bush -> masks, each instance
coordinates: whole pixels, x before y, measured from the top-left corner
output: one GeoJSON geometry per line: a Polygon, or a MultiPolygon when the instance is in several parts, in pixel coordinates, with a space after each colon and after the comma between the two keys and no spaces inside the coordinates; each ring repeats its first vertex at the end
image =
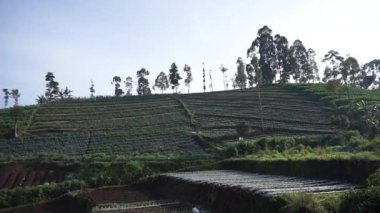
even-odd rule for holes
{"type": "Polygon", "coordinates": [[[380,169],[377,169],[376,171],[367,178],[367,185],[371,187],[371,186],[376,187],[380,187],[380,169]]]}
{"type": "Polygon", "coordinates": [[[283,201],[284,199],[285,205],[280,208],[279,210],[280,212],[289,213],[321,213],[326,212],[326,211],[319,201],[312,195],[310,194],[298,193],[294,193],[296,194],[286,194],[282,196],[283,201]]]}
{"type": "Polygon", "coordinates": [[[369,187],[368,189],[362,190],[353,190],[347,193],[344,197],[340,207],[340,212],[349,213],[363,213],[380,212],[380,187],[369,187]]]}

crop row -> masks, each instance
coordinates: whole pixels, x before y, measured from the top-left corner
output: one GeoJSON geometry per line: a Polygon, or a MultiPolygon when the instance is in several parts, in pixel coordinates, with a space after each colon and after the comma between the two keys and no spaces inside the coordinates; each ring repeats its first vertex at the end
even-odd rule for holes
{"type": "Polygon", "coordinates": [[[138,104],[128,104],[114,103],[99,105],[101,106],[95,105],[79,105],[73,104],[68,106],[54,105],[55,106],[45,105],[41,106],[40,112],[42,113],[46,113],[50,114],[52,111],[54,114],[63,113],[69,113],[76,112],[74,113],[89,112],[99,112],[107,110],[129,110],[133,111],[140,110],[146,110],[159,108],[163,108],[172,107],[178,105],[177,103],[176,103],[172,100],[167,100],[163,101],[150,103],[144,103],[144,102],[137,105],[138,104]]]}
{"type": "Polygon", "coordinates": [[[274,121],[300,122],[316,124],[331,124],[330,118],[332,116],[328,113],[318,113],[320,114],[312,113],[294,113],[284,110],[280,110],[270,109],[264,108],[263,110],[257,109],[244,108],[238,109],[233,109],[220,107],[210,108],[198,107],[200,108],[194,108],[194,114],[200,116],[217,116],[229,118],[234,117],[253,119],[276,120],[274,121]]]}
{"type": "Polygon", "coordinates": [[[269,121],[263,120],[263,122],[257,119],[253,120],[243,119],[229,119],[214,117],[196,117],[197,121],[201,124],[201,131],[208,135],[216,135],[216,137],[223,136],[228,136],[235,131],[235,134],[231,134],[236,136],[236,127],[240,122],[245,122],[253,129],[262,130],[260,129],[264,128],[264,132],[270,133],[277,132],[302,133],[319,134],[330,134],[338,132],[333,126],[320,124],[294,123],[283,122],[277,121],[269,121]]]}
{"type": "Polygon", "coordinates": [[[106,108],[104,111],[93,113],[90,112],[86,113],[82,113],[78,114],[74,113],[60,114],[55,114],[51,112],[53,114],[37,114],[35,121],[56,121],[58,120],[67,121],[85,119],[104,119],[111,118],[130,117],[147,116],[159,114],[163,114],[174,111],[180,111],[180,107],[173,107],[169,108],[161,108],[146,110],[131,111],[127,109],[123,110],[109,111],[106,108]]]}
{"type": "Polygon", "coordinates": [[[254,193],[272,195],[281,193],[300,192],[314,193],[347,190],[356,187],[356,186],[350,184],[333,181],[324,180],[306,179],[286,176],[264,175],[253,173],[241,172],[229,170],[215,170],[211,171],[182,172],[176,173],[167,173],[163,175],[166,176],[187,181],[204,184],[205,183],[223,187],[238,187],[245,190],[249,190],[254,193]]]}
{"type": "Polygon", "coordinates": [[[156,153],[158,152],[168,154],[170,153],[180,155],[202,155],[206,154],[202,148],[194,141],[189,129],[179,128],[166,128],[158,129],[150,129],[142,131],[128,131],[112,132],[104,131],[85,133],[65,133],[32,135],[22,139],[0,140],[0,153],[5,154],[19,155],[34,154],[51,153],[70,154],[74,155],[81,154],[94,154],[98,153],[117,154],[130,154],[132,155],[144,153],[156,153]]]}
{"type": "Polygon", "coordinates": [[[95,206],[92,210],[92,212],[97,213],[105,212],[110,213],[118,213],[122,212],[133,213],[154,213],[191,213],[192,209],[190,205],[181,202],[169,200],[150,200],[146,201],[137,202],[129,203],[109,203],[99,204],[95,206]]]}
{"type": "Polygon", "coordinates": [[[148,116],[138,117],[132,117],[124,118],[126,117],[108,119],[90,120],[84,120],[62,121],[43,121],[36,121],[33,125],[33,129],[54,127],[67,128],[78,128],[82,129],[103,128],[133,128],[147,126],[154,126],[158,125],[173,126],[184,125],[189,124],[189,120],[179,112],[172,112],[172,113],[152,115],[148,116]]]}
{"type": "Polygon", "coordinates": [[[9,189],[12,188],[28,186],[37,185],[48,182],[59,182],[63,181],[64,178],[62,174],[57,174],[52,170],[48,171],[42,170],[33,171],[35,170],[31,171],[15,171],[7,172],[5,171],[0,174],[0,189],[5,188],[9,189]]]}

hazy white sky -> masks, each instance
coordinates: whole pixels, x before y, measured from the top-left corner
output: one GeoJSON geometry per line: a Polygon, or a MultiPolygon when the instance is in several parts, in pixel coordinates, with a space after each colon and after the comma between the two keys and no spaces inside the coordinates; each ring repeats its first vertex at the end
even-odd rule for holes
{"type": "MultiPolygon", "coordinates": [[[[167,73],[173,61],[179,66],[181,77],[185,76],[183,69],[184,64],[188,64],[192,67],[194,82],[191,87],[192,92],[202,92],[202,62],[205,62],[206,71],[213,70],[213,78],[214,90],[223,89],[222,75],[218,68],[223,63],[229,68],[228,75],[233,76],[236,70],[236,59],[240,56],[245,58],[247,49],[255,38],[260,27],[267,25],[273,30],[273,34],[285,35],[291,43],[296,39],[300,39],[307,48],[313,48],[317,54],[317,60],[321,61],[324,54],[331,49],[336,50],[344,56],[348,54],[357,58],[361,64],[380,57],[379,0],[231,0],[227,1],[219,0],[63,0],[0,0],[0,88],[18,88],[21,93],[20,104],[33,104],[37,95],[44,93],[45,87],[44,77],[47,72],[53,72],[61,87],[67,86],[74,91],[75,96],[89,96],[90,79],[94,80],[96,95],[111,95],[114,91],[111,81],[113,76],[117,75],[124,79],[131,75],[136,83],[136,71],[144,67],[152,73],[149,77],[151,87],[159,72],[163,71],[167,73]]],[[[181,81],[182,93],[187,90],[181,81]]],[[[3,97],[1,93],[0,106],[3,106],[3,97]]],[[[320,64],[320,71],[324,67],[320,64]]]]}

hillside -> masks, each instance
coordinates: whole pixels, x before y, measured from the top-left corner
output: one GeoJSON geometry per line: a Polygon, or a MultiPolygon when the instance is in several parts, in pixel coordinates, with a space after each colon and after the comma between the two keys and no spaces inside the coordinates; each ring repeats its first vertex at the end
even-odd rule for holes
{"type": "MultiPolygon", "coordinates": [[[[46,104],[27,108],[34,109],[33,113],[26,113],[23,119],[30,122],[22,126],[21,137],[16,139],[0,139],[0,149],[3,156],[11,155],[16,157],[35,156],[42,154],[64,155],[77,156],[98,154],[136,156],[149,156],[158,157],[163,156],[184,157],[209,156],[209,152],[205,151],[206,144],[199,140],[195,133],[219,141],[237,139],[236,125],[245,121],[251,128],[251,137],[270,135],[323,135],[337,132],[338,128],[331,124],[330,118],[332,114],[331,110],[323,107],[320,103],[302,93],[283,87],[268,87],[261,89],[261,98],[257,89],[239,90],[183,95],[162,95],[123,97],[99,97],[95,99],[75,99],[46,104]]],[[[2,110],[2,114],[6,115],[6,110],[2,110]]]]}
{"type": "MultiPolygon", "coordinates": [[[[348,92],[343,86],[332,90],[325,85],[275,85],[259,89],[234,90],[208,93],[119,97],[98,97],[94,99],[69,99],[53,103],[24,107],[24,115],[19,118],[18,127],[19,138],[11,138],[14,131],[14,119],[11,114],[12,109],[0,110],[1,121],[0,158],[0,209],[57,198],[58,200],[24,208],[61,208],[61,202],[85,202],[85,208],[95,204],[94,211],[112,210],[116,212],[130,208],[165,209],[189,209],[197,203],[204,207],[221,208],[239,206],[243,209],[262,209],[259,202],[253,205],[243,206],[258,201],[275,202],[278,207],[284,205],[278,195],[260,197],[255,194],[260,184],[249,189],[238,186],[241,176],[244,183],[251,177],[242,177],[240,172],[259,173],[252,179],[268,182],[264,187],[271,191],[272,184],[281,187],[284,192],[316,190],[317,195],[320,191],[331,191],[331,196],[344,202],[349,195],[345,190],[353,186],[361,188],[380,166],[380,137],[369,138],[354,126],[368,119],[360,107],[358,122],[352,116],[358,106],[370,109],[380,102],[378,92],[353,89],[348,92]],[[173,184],[160,183],[164,173],[177,175],[184,171],[192,171],[200,178],[203,173],[199,170],[212,170],[204,175],[208,180],[215,174],[216,180],[208,183],[189,182],[186,176],[183,180],[173,179],[173,184]],[[111,194],[107,192],[103,195],[112,199],[94,199],[93,188],[127,184],[138,188],[132,189],[115,188],[111,194]],[[158,189],[152,195],[137,201],[130,201],[123,195],[136,192],[144,194],[152,189],[158,189]],[[249,134],[240,140],[236,128],[242,122],[249,126],[249,134]],[[352,126],[341,126],[333,120],[345,115],[352,126]],[[215,183],[219,186],[220,178],[225,176],[234,186],[214,187],[215,183]],[[246,198],[235,202],[222,202],[225,195],[246,198]],[[219,174],[218,170],[233,170],[231,175],[219,174]],[[210,193],[207,197],[222,196],[211,202],[202,195],[210,193]],[[80,189],[77,194],[63,194],[80,189]],[[333,187],[333,182],[345,187],[333,187]],[[344,185],[346,181],[352,185],[344,185]]],[[[370,190],[356,191],[367,196],[379,197],[370,190]]],[[[11,212],[16,209],[9,208],[1,212],[11,212]]],[[[323,193],[320,198],[309,198],[324,200],[323,193]]],[[[340,206],[338,201],[334,208],[340,206]]]]}

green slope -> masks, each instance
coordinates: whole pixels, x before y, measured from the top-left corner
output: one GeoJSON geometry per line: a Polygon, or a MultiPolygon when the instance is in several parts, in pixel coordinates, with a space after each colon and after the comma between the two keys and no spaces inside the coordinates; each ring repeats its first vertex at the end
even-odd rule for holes
{"type": "MultiPolygon", "coordinates": [[[[13,139],[0,138],[0,155],[20,157],[25,156],[33,157],[43,154],[60,154],[74,156],[94,155],[99,154],[133,157],[149,156],[158,157],[199,157],[210,156],[210,152],[205,147],[202,141],[195,138],[195,133],[217,141],[237,139],[236,125],[244,121],[249,124],[252,130],[251,138],[278,135],[292,136],[307,135],[320,135],[333,134],[340,131],[338,127],[331,124],[331,117],[334,111],[322,100],[339,99],[342,95],[334,96],[326,92],[325,85],[311,85],[291,86],[267,86],[261,89],[259,98],[258,89],[238,90],[198,94],[180,95],[176,96],[170,95],[137,96],[129,97],[100,97],[96,99],[75,99],[46,104],[35,107],[29,107],[23,119],[21,138],[13,139]]],[[[377,93],[359,90],[355,90],[350,94],[358,99],[367,99],[373,103],[379,103],[380,99],[377,93]]],[[[12,127],[8,110],[0,110],[0,116],[2,121],[1,132],[5,132],[12,127]]]]}

